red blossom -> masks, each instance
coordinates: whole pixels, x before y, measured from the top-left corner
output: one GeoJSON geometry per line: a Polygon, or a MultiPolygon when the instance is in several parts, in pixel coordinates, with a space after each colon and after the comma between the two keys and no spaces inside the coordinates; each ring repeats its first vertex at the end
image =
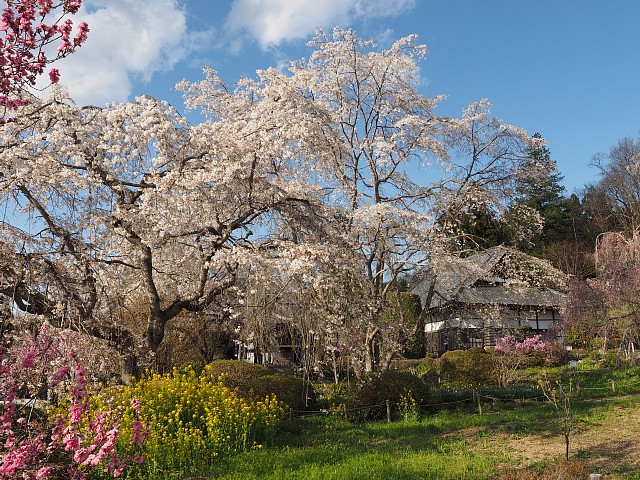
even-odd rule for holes
{"type": "Polygon", "coordinates": [[[60,73],[58,69],[56,68],[52,68],[49,73],[49,77],[52,84],[55,84],[59,82],[60,77],[60,73]]]}
{"type": "MultiPolygon", "coordinates": [[[[44,73],[46,65],[67,56],[86,41],[89,30],[87,23],[81,21],[74,36],[73,21],[67,16],[76,14],[81,6],[81,0],[63,0],[55,4],[50,0],[4,0],[6,5],[0,19],[0,30],[3,34],[0,38],[0,106],[14,110],[25,103],[16,98],[22,90],[35,85],[38,77],[44,73]],[[56,54],[49,56],[45,53],[45,46],[59,42],[56,54]],[[49,16],[53,23],[46,22],[49,16]]],[[[51,83],[58,83],[60,78],[59,69],[50,69],[49,76],[51,83]]]]}

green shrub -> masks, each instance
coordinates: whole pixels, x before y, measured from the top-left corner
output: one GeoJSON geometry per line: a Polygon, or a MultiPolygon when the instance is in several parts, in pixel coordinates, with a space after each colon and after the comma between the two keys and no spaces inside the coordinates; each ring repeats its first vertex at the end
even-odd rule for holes
{"type": "Polygon", "coordinates": [[[419,406],[428,400],[428,387],[419,377],[410,373],[392,370],[387,370],[380,373],[374,373],[366,375],[352,390],[348,396],[347,405],[350,419],[358,421],[386,418],[386,400],[390,401],[393,408],[396,412],[398,406],[405,402],[409,393],[419,406]]]}
{"type": "Polygon", "coordinates": [[[414,359],[406,358],[401,358],[393,360],[391,364],[391,368],[395,370],[404,371],[420,374],[419,370],[426,366],[428,367],[433,366],[434,358],[430,357],[425,357],[423,358],[418,358],[414,359]]]}
{"type": "Polygon", "coordinates": [[[617,352],[614,350],[608,350],[603,353],[597,350],[592,350],[588,356],[588,360],[591,360],[596,368],[615,368],[617,365],[617,352]]]}
{"type": "Polygon", "coordinates": [[[420,377],[429,384],[438,382],[439,373],[436,361],[434,358],[428,357],[417,359],[403,359],[395,360],[392,364],[392,369],[412,373],[420,377]]]}
{"type": "Polygon", "coordinates": [[[301,378],[290,375],[273,375],[265,366],[236,360],[222,360],[213,362],[205,368],[214,379],[220,379],[225,386],[235,390],[240,397],[247,398],[262,398],[273,395],[279,400],[295,411],[317,410],[317,397],[312,385],[301,378]]]}
{"type": "Polygon", "coordinates": [[[269,395],[275,395],[277,399],[281,401],[296,412],[314,410],[318,410],[317,397],[313,385],[299,377],[288,375],[268,375],[255,378],[252,388],[253,395],[262,398],[269,395]]]}
{"type": "Polygon", "coordinates": [[[441,379],[446,382],[458,382],[459,372],[463,364],[463,360],[464,350],[452,350],[444,353],[440,358],[436,359],[435,363],[441,379]]]}
{"type": "Polygon", "coordinates": [[[495,368],[492,355],[481,348],[471,348],[467,350],[458,350],[445,352],[435,363],[439,371],[441,379],[448,382],[466,385],[484,385],[496,383],[495,368]]]}
{"type": "Polygon", "coordinates": [[[224,385],[232,389],[237,389],[240,396],[247,397],[253,388],[257,379],[264,376],[270,375],[270,371],[265,367],[261,365],[239,360],[218,360],[207,365],[207,370],[210,374],[216,380],[222,376],[221,379],[224,385]]]}

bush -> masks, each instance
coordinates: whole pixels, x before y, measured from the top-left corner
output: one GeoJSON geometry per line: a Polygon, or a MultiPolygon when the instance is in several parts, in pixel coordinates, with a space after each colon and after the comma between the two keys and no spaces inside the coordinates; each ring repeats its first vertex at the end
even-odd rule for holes
{"type": "MultiPolygon", "coordinates": [[[[64,478],[85,478],[85,473],[99,471],[117,478],[139,455],[141,436],[129,439],[127,446],[134,456],[121,456],[114,446],[120,439],[121,411],[117,408],[107,408],[100,412],[91,411],[89,403],[90,393],[88,389],[86,370],[79,356],[66,342],[66,338],[50,329],[45,325],[40,326],[37,336],[29,333],[14,342],[8,349],[1,343],[8,342],[8,338],[0,338],[0,478],[64,478]],[[43,409],[36,399],[44,397],[47,391],[67,398],[58,404],[53,402],[43,409]]],[[[134,407],[131,424],[140,426],[134,407]]]]}
{"type": "Polygon", "coordinates": [[[439,374],[435,358],[426,357],[425,358],[415,359],[400,359],[392,361],[392,369],[412,373],[420,377],[429,384],[432,383],[437,383],[439,378],[439,374]]]}
{"type": "Polygon", "coordinates": [[[440,375],[441,379],[448,382],[466,385],[481,385],[494,384],[496,380],[494,363],[491,355],[481,348],[471,348],[467,350],[458,350],[445,352],[436,362],[440,375]]]}
{"type": "Polygon", "coordinates": [[[270,395],[275,395],[277,399],[285,404],[289,408],[299,412],[318,409],[317,397],[313,385],[299,377],[287,375],[266,375],[255,379],[252,391],[252,396],[263,397],[270,395]]]}
{"type": "Polygon", "coordinates": [[[569,353],[566,351],[565,346],[557,342],[550,342],[547,346],[544,351],[544,365],[552,367],[559,366],[566,364],[569,360],[569,353]]]}
{"type": "Polygon", "coordinates": [[[210,363],[206,369],[214,379],[220,379],[225,386],[235,390],[240,397],[247,398],[263,398],[267,396],[275,395],[278,400],[284,403],[287,407],[296,411],[317,410],[317,397],[312,385],[301,378],[288,375],[274,375],[264,366],[237,360],[221,360],[210,363]]]}
{"type": "Polygon", "coordinates": [[[221,360],[212,362],[206,367],[208,373],[216,380],[222,375],[222,381],[224,385],[232,389],[237,389],[239,395],[247,398],[254,387],[258,378],[265,376],[270,375],[270,371],[264,366],[239,360],[221,360]]]}
{"type": "Polygon", "coordinates": [[[380,373],[368,374],[355,386],[348,396],[347,406],[349,411],[349,418],[358,421],[381,419],[386,417],[386,401],[389,400],[395,410],[406,401],[408,394],[419,405],[426,403],[428,396],[428,386],[418,377],[410,373],[392,370],[387,370],[380,373]]]}

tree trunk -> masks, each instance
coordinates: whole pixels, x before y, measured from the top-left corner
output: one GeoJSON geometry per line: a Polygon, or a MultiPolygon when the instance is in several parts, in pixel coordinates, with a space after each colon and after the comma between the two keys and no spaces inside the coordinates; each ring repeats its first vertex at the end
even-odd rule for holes
{"type": "Polygon", "coordinates": [[[370,373],[375,371],[376,362],[375,341],[377,335],[379,331],[378,327],[374,327],[368,326],[367,333],[365,341],[365,372],[370,373]]]}
{"type": "Polygon", "coordinates": [[[332,349],[332,364],[334,379],[335,384],[338,385],[339,383],[339,376],[337,364],[336,354],[335,349],[332,349]]]}

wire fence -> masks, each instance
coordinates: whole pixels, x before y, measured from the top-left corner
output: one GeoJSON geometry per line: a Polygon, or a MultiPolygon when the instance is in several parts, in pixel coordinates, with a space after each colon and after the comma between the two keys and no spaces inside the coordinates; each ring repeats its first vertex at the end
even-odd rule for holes
{"type": "MultiPolygon", "coordinates": [[[[482,406],[498,407],[525,401],[538,402],[547,402],[548,398],[540,386],[533,384],[520,384],[505,387],[489,386],[482,386],[463,388],[438,388],[430,392],[429,400],[414,404],[422,412],[435,412],[448,409],[457,408],[469,410],[475,410],[479,408],[482,414],[482,406]]],[[[348,401],[334,404],[327,408],[316,410],[298,410],[290,409],[289,418],[300,417],[338,415],[349,421],[362,417],[362,413],[376,411],[386,411],[387,420],[391,421],[406,405],[396,401],[387,400],[383,403],[367,405],[349,405],[348,401]]],[[[581,400],[603,399],[630,394],[640,394],[640,381],[619,381],[611,380],[605,384],[581,386],[580,381],[556,384],[569,394],[572,399],[581,400]]]]}

